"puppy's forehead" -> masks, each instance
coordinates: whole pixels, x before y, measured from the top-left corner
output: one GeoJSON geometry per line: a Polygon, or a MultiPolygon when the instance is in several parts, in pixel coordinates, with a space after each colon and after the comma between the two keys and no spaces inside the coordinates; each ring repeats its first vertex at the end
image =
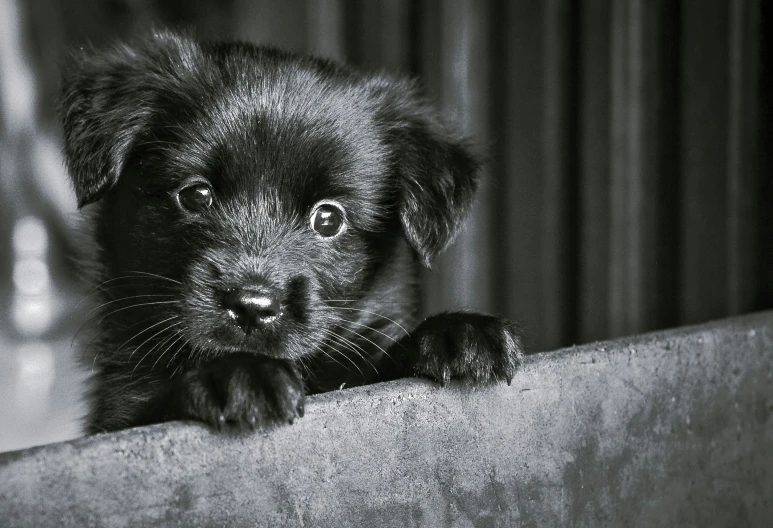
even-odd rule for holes
{"type": "Polygon", "coordinates": [[[353,134],[368,134],[373,114],[372,106],[363,85],[323,75],[306,67],[302,68],[292,63],[280,66],[264,67],[255,63],[248,71],[233,75],[230,82],[226,82],[210,101],[210,110],[219,118],[224,118],[231,123],[242,123],[252,117],[257,117],[262,123],[275,126],[278,132],[286,132],[288,124],[305,125],[304,129],[311,133],[316,131],[343,136],[353,134]]]}
{"type": "Polygon", "coordinates": [[[286,60],[263,61],[252,57],[237,61],[232,58],[217,67],[214,78],[209,72],[210,87],[199,100],[198,106],[186,115],[189,122],[181,128],[187,145],[195,144],[204,160],[215,159],[230,170],[221,175],[226,178],[251,176],[262,180],[262,184],[278,183],[289,178],[311,178],[336,181],[343,184],[351,181],[354,172],[358,180],[370,180],[376,185],[386,171],[386,150],[375,119],[375,108],[364,83],[351,78],[322,71],[309,65],[286,60]]]}

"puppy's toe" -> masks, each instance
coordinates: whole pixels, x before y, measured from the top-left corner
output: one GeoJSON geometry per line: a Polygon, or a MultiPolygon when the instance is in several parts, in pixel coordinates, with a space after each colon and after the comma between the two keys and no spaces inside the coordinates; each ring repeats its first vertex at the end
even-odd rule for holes
{"type": "Polygon", "coordinates": [[[302,381],[299,375],[295,372],[284,370],[283,372],[272,375],[270,384],[271,390],[273,409],[272,413],[278,423],[286,422],[292,424],[296,418],[303,416],[303,412],[305,395],[302,381]]]}

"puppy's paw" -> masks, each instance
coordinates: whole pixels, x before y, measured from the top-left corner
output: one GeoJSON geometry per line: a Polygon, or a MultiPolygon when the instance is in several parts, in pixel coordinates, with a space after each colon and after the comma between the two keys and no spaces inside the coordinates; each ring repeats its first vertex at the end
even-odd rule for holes
{"type": "Polygon", "coordinates": [[[304,382],[292,362],[246,354],[231,354],[212,361],[186,373],[179,381],[173,394],[170,419],[183,418],[199,420],[221,430],[241,431],[285,423],[292,424],[295,418],[304,416],[304,382]]]}
{"type": "Polygon", "coordinates": [[[505,381],[509,384],[522,361],[523,353],[520,337],[512,323],[506,320],[488,315],[469,313],[444,313],[428,317],[418,326],[404,344],[409,356],[413,375],[433,378],[443,385],[447,384],[453,377],[476,384],[505,381]]]}

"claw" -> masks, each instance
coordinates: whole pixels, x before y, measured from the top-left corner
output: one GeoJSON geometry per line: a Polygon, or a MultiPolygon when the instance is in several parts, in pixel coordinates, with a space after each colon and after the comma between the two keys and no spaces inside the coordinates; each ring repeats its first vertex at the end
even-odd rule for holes
{"type": "Polygon", "coordinates": [[[512,378],[513,377],[509,375],[507,376],[506,377],[507,385],[510,386],[511,386],[512,378]]]}
{"type": "Polygon", "coordinates": [[[219,414],[217,419],[218,425],[217,424],[218,430],[223,430],[226,424],[226,419],[223,413],[219,414]]]}
{"type": "Polygon", "coordinates": [[[304,401],[300,401],[296,407],[296,411],[298,415],[298,417],[303,417],[305,412],[304,405],[304,401]]]}
{"type": "Polygon", "coordinates": [[[451,372],[450,367],[446,366],[442,368],[441,379],[441,385],[444,387],[450,383],[451,376],[451,372]]]}

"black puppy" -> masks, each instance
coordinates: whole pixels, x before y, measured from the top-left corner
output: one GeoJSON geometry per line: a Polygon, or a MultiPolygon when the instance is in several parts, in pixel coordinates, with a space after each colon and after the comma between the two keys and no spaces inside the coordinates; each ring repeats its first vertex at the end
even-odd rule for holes
{"type": "Polygon", "coordinates": [[[411,83],[378,75],[368,76],[331,61],[243,43],[198,43],[183,35],[160,32],[139,43],[102,52],[82,52],[64,72],[61,114],[69,169],[81,207],[100,200],[93,217],[101,331],[95,343],[97,375],[87,430],[97,432],[175,419],[196,419],[218,427],[239,429],[289,421],[302,414],[305,394],[410,375],[428,376],[444,383],[455,377],[478,383],[511,380],[523,353],[514,327],[503,319],[471,313],[442,313],[417,324],[417,259],[426,265],[453,239],[473,199],[480,164],[462,140],[442,126],[411,83]]]}

